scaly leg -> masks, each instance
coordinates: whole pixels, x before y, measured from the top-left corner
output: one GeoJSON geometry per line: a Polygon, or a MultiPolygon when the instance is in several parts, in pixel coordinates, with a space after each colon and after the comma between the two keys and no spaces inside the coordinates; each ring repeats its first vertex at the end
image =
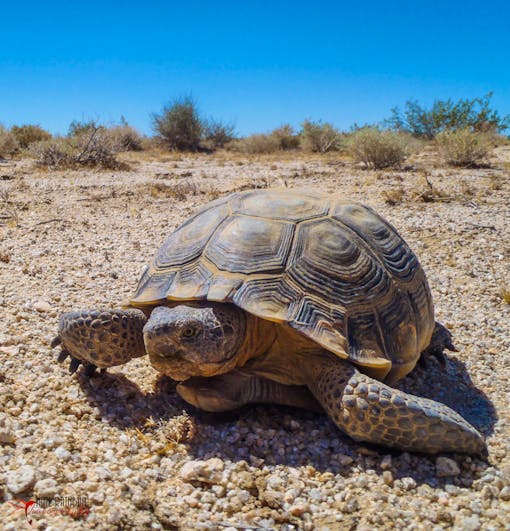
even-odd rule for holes
{"type": "Polygon", "coordinates": [[[355,440],[379,444],[404,450],[429,453],[452,452],[474,454],[486,454],[486,446],[481,434],[457,413],[445,405],[428,399],[408,394],[392,388],[359,372],[352,364],[325,352],[309,358],[308,385],[310,389],[339,428],[355,440]]]}
{"type": "Polygon", "coordinates": [[[143,338],[143,327],[148,320],[142,311],[135,309],[113,309],[111,310],[86,310],[70,312],[62,315],[59,322],[58,336],[54,339],[51,346],[55,347],[61,343],[62,349],[57,361],[62,362],[69,356],[71,356],[70,371],[75,373],[81,362],[85,367],[86,375],[92,375],[97,367],[105,368],[125,363],[135,357],[146,355],[143,338]]]}

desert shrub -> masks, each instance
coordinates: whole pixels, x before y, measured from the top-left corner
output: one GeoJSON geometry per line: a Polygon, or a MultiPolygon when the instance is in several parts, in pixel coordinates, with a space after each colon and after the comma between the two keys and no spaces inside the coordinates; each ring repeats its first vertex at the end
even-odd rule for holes
{"type": "Polygon", "coordinates": [[[118,169],[123,166],[116,158],[116,151],[104,128],[99,128],[86,132],[81,132],[74,136],[66,138],[56,138],[50,141],[45,141],[34,144],[31,149],[36,158],[38,164],[55,169],[70,167],[92,167],[104,169],[118,169]]]}
{"type": "Polygon", "coordinates": [[[107,138],[112,148],[115,152],[134,151],[141,151],[143,148],[143,138],[137,130],[126,123],[105,129],[101,134],[107,138]]]}
{"type": "Polygon", "coordinates": [[[233,151],[246,154],[262,154],[273,153],[280,150],[280,146],[277,138],[270,134],[255,134],[242,138],[230,143],[228,147],[233,151]]]}
{"type": "Polygon", "coordinates": [[[356,161],[364,163],[366,167],[370,168],[379,169],[400,166],[406,158],[408,154],[408,140],[404,135],[388,130],[379,130],[378,128],[369,126],[358,129],[351,134],[348,143],[348,152],[356,161]]]}
{"type": "Polygon", "coordinates": [[[169,148],[173,150],[195,152],[199,150],[203,132],[203,123],[199,115],[195,101],[190,97],[184,97],[175,100],[163,108],[159,114],[152,114],[153,128],[158,135],[163,138],[169,148]]]}
{"type": "Polygon", "coordinates": [[[16,125],[11,127],[10,131],[15,138],[18,144],[21,149],[25,149],[29,147],[32,143],[48,140],[52,138],[51,134],[42,128],[38,125],[30,125],[26,124],[28,125],[16,126],[16,125]]]}
{"type": "Polygon", "coordinates": [[[313,122],[309,120],[305,120],[302,125],[302,132],[301,132],[304,148],[313,152],[326,153],[326,152],[339,149],[341,145],[341,136],[338,130],[328,123],[322,123],[321,121],[313,122]]]}
{"type": "Polygon", "coordinates": [[[104,129],[104,126],[100,125],[96,120],[85,120],[81,121],[77,120],[73,120],[70,124],[68,130],[67,137],[76,137],[85,134],[90,134],[100,129],[104,129]]]}
{"type": "Polygon", "coordinates": [[[459,130],[443,131],[437,135],[436,140],[442,158],[449,164],[453,166],[463,166],[465,167],[474,166],[481,163],[488,153],[489,147],[487,136],[485,134],[473,132],[468,128],[459,130]]]}
{"type": "Polygon", "coordinates": [[[233,124],[221,122],[212,118],[202,121],[202,133],[204,146],[210,149],[222,148],[231,141],[235,139],[235,128],[233,124]]]}
{"type": "Polygon", "coordinates": [[[277,141],[279,145],[279,149],[283,150],[287,150],[298,149],[300,145],[300,140],[299,135],[296,134],[292,126],[288,124],[285,124],[271,131],[271,136],[273,136],[277,141]]]}
{"type": "Polygon", "coordinates": [[[15,154],[19,149],[19,145],[14,135],[0,124],[0,159],[15,154]]]}
{"type": "Polygon", "coordinates": [[[476,132],[486,132],[491,131],[500,132],[510,127],[510,116],[501,117],[496,110],[492,109],[490,102],[493,93],[489,93],[484,96],[470,100],[466,99],[461,99],[456,102],[450,99],[446,100],[436,100],[429,109],[424,108],[415,101],[407,101],[403,112],[397,107],[391,110],[392,115],[386,122],[393,130],[405,131],[417,136],[432,139],[439,133],[446,130],[456,130],[468,128],[476,132]]]}

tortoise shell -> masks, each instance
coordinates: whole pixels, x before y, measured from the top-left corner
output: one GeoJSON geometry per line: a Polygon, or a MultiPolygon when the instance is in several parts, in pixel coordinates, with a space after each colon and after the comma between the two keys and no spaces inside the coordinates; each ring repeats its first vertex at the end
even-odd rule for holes
{"type": "Polygon", "coordinates": [[[431,295],[425,275],[415,255],[394,228],[369,207],[310,192],[265,190],[236,193],[208,204],[168,237],[142,275],[130,305],[141,309],[168,301],[204,300],[231,303],[260,318],[289,325],[331,352],[364,366],[384,369],[419,357],[430,341],[434,327],[434,313],[431,295]]]}

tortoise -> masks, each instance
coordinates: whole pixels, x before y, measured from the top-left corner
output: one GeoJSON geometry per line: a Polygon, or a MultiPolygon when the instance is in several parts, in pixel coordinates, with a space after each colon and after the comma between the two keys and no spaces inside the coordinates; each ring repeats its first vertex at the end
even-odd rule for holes
{"type": "Polygon", "coordinates": [[[487,446],[479,432],[454,410],[439,402],[405,393],[389,386],[412,371],[421,356],[442,355],[444,348],[454,350],[450,332],[434,320],[434,307],[427,279],[418,259],[393,226],[367,206],[308,191],[272,190],[252,190],[223,197],[206,205],[168,237],[142,275],[130,301],[119,309],[75,311],[61,315],[58,334],[52,345],[62,344],[59,362],[71,355],[71,373],[83,364],[87,375],[147,354],[154,368],[178,382],[176,390],[185,401],[203,410],[214,412],[231,410],[248,403],[273,403],[326,411],[335,424],[353,439],[400,449],[426,453],[449,452],[484,454],[487,446]]]}

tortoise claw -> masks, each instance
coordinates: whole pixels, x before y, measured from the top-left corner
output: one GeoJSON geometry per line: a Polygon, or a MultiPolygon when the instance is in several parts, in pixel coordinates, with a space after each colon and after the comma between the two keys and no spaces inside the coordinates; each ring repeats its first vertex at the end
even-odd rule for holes
{"type": "Polygon", "coordinates": [[[56,336],[51,342],[50,344],[51,348],[54,348],[62,343],[60,336],[56,336]]]}
{"type": "Polygon", "coordinates": [[[446,349],[453,352],[457,352],[459,351],[451,341],[450,340],[444,345],[446,349]]]}
{"type": "Polygon", "coordinates": [[[68,351],[64,349],[62,349],[57,359],[58,362],[61,363],[70,355],[68,351]]]}
{"type": "Polygon", "coordinates": [[[93,364],[89,363],[85,365],[84,366],[84,372],[85,376],[90,378],[91,377],[94,375],[97,368],[97,366],[93,364]]]}
{"type": "Polygon", "coordinates": [[[70,373],[75,373],[79,367],[79,366],[81,363],[78,359],[74,358],[72,358],[70,363],[69,368],[70,373]]]}

